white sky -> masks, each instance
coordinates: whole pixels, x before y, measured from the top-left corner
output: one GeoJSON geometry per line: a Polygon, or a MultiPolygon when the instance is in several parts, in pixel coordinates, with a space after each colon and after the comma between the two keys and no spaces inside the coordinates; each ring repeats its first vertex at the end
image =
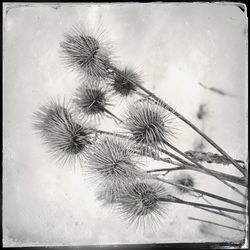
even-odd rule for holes
{"type": "MultiPolygon", "coordinates": [[[[175,205],[170,206],[169,213],[164,222],[166,226],[155,234],[136,232],[108,210],[100,207],[99,203],[95,201],[91,188],[81,175],[71,169],[61,168],[49,157],[40,139],[32,129],[32,114],[41,104],[45,104],[50,97],[65,97],[70,98],[75,89],[79,85],[74,74],[67,71],[60,60],[58,50],[63,33],[73,25],[80,23],[92,27],[101,26],[106,32],[107,40],[112,42],[114,53],[122,65],[131,65],[141,72],[145,86],[160,96],[197,125],[202,126],[196,116],[200,103],[206,103],[209,113],[205,125],[205,131],[232,156],[244,160],[246,151],[247,47],[247,20],[245,14],[237,7],[231,4],[156,4],[59,4],[54,5],[36,4],[25,6],[5,5],[4,22],[4,107],[3,112],[4,120],[3,223],[5,246],[35,245],[137,243],[162,242],[186,242],[242,239],[240,235],[230,230],[211,229],[214,233],[223,234],[222,238],[199,233],[198,223],[186,220],[188,216],[196,216],[200,218],[214,219],[214,215],[210,215],[191,208],[175,205]],[[198,82],[232,93],[240,98],[225,97],[199,87],[198,82]]],[[[198,188],[216,192],[220,191],[220,195],[240,199],[229,189],[225,188],[215,181],[203,175],[194,173],[194,177],[198,180],[198,188]]],[[[179,134],[174,144],[184,150],[192,149],[199,140],[189,129],[178,122],[179,134]]],[[[114,123],[106,119],[101,128],[112,130],[114,123]]],[[[237,226],[234,222],[218,216],[215,221],[237,226]]],[[[236,174],[229,166],[226,171],[236,174]]],[[[213,150],[207,145],[206,150],[213,150]]]]}

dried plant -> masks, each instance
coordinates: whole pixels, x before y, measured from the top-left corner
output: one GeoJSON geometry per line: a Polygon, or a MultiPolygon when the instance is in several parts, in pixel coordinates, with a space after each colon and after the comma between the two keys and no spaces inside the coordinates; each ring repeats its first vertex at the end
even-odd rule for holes
{"type": "Polygon", "coordinates": [[[126,97],[130,96],[135,93],[135,92],[137,88],[135,84],[132,83],[135,82],[138,84],[141,84],[142,82],[140,75],[131,69],[127,67],[122,71],[122,72],[124,76],[123,76],[119,74],[115,74],[113,78],[113,82],[112,80],[110,84],[112,86],[114,93],[121,96],[122,97],[126,97]],[[131,79],[132,81],[132,82],[128,80],[126,79],[131,79]]]}
{"type": "Polygon", "coordinates": [[[73,27],[70,31],[64,34],[64,38],[60,45],[62,58],[69,68],[78,72],[81,78],[81,84],[76,90],[72,100],[72,106],[53,101],[49,105],[43,106],[35,114],[35,128],[41,135],[53,155],[65,162],[79,161],[84,164],[83,174],[92,177],[97,185],[96,197],[104,205],[109,205],[123,217],[128,223],[133,224],[140,228],[147,228],[160,225],[171,203],[191,206],[218,215],[223,216],[235,221],[242,222],[228,213],[235,213],[245,215],[247,205],[197,188],[196,183],[192,174],[182,174],[183,169],[199,172],[215,178],[245,198],[246,196],[234,183],[246,187],[246,165],[240,165],[240,161],[232,158],[210,138],[190,121],[149,90],[143,86],[140,75],[129,67],[122,69],[117,68],[112,61],[111,50],[107,42],[102,39],[100,32],[92,32],[80,27],[73,27]],[[219,151],[221,155],[217,154],[195,152],[191,150],[184,152],[172,143],[172,139],[176,137],[176,128],[174,124],[174,117],[179,118],[219,151]],[[86,122],[90,120],[99,121],[106,115],[118,121],[119,132],[94,129],[86,122]],[[210,203],[200,203],[183,200],[178,197],[184,194],[192,194],[196,197],[208,197],[237,207],[239,210],[226,206],[217,206],[210,203]],[[227,174],[201,165],[204,161],[214,163],[231,164],[239,170],[241,176],[227,174]],[[129,97],[134,98],[123,113],[117,115],[110,111],[112,95],[120,99],[129,97]],[[167,168],[145,170],[147,158],[163,162],[167,168]],[[173,182],[167,178],[170,171],[181,171],[173,182]],[[171,189],[167,190],[167,184],[175,187],[178,192],[177,196],[173,196],[171,189]],[[172,169],[170,165],[176,165],[172,169]]]}
{"type": "Polygon", "coordinates": [[[108,65],[111,58],[111,54],[109,46],[103,41],[101,32],[92,32],[81,26],[77,26],[79,27],[74,27],[68,32],[64,34],[64,39],[60,45],[63,59],[65,63],[68,67],[78,71],[81,74],[86,74],[87,76],[101,78],[106,78],[107,76],[108,65]]]}
{"type": "Polygon", "coordinates": [[[128,221],[129,223],[134,224],[138,227],[152,226],[152,224],[158,226],[167,210],[166,204],[160,200],[163,198],[167,198],[169,194],[165,188],[162,184],[153,180],[144,178],[127,184],[127,185],[120,194],[118,199],[117,206],[124,219],[128,221]]]}
{"type": "Polygon", "coordinates": [[[40,134],[43,138],[45,143],[49,146],[50,153],[64,164],[67,163],[71,164],[76,162],[77,159],[79,163],[83,158],[83,153],[86,148],[91,142],[93,131],[87,126],[83,124],[79,124],[74,121],[71,114],[69,110],[69,105],[66,105],[65,102],[61,103],[53,100],[47,105],[41,106],[38,112],[35,113],[34,120],[34,127],[40,134]]]}
{"type": "Polygon", "coordinates": [[[117,204],[119,194],[120,192],[120,188],[118,189],[115,184],[114,182],[107,182],[105,183],[101,183],[98,187],[96,192],[96,196],[97,200],[101,201],[103,206],[114,205],[116,202],[117,204]]]}
{"type": "Polygon", "coordinates": [[[182,194],[182,193],[186,194],[184,193],[188,193],[191,191],[185,187],[191,187],[191,188],[195,187],[195,181],[192,175],[190,174],[184,173],[180,173],[180,174],[176,176],[174,182],[177,184],[181,184],[178,186],[176,186],[177,190],[182,194]]]}
{"type": "MultiPolygon", "coordinates": [[[[209,152],[205,152],[189,150],[189,151],[184,152],[189,156],[192,157],[195,161],[202,162],[213,163],[226,165],[230,165],[230,161],[225,157],[221,155],[214,153],[209,152]]],[[[240,160],[235,160],[239,163],[243,164],[242,168],[244,168],[244,161],[240,160]]]]}
{"type": "Polygon", "coordinates": [[[99,83],[99,81],[95,80],[89,80],[89,81],[82,83],[77,89],[73,99],[72,102],[75,106],[77,117],[81,119],[81,120],[90,119],[94,119],[94,120],[102,118],[105,114],[106,113],[110,114],[110,113],[107,108],[107,107],[111,105],[110,98],[111,96],[109,90],[99,83]]]}
{"type": "Polygon", "coordinates": [[[61,44],[62,50],[68,64],[70,66],[73,68],[77,67],[78,71],[80,69],[81,73],[84,72],[89,76],[105,78],[110,78],[111,75],[119,76],[123,78],[128,81],[142,91],[161,106],[172,113],[181,120],[189,126],[200,135],[216,149],[225,157],[240,171],[242,175],[246,176],[246,171],[230,156],[218,145],[209,137],[194,125],[191,121],[186,118],[157,96],[149,90],[144,87],[138,82],[134,81],[134,79],[129,77],[126,73],[114,66],[111,62],[110,57],[110,53],[108,53],[104,50],[101,50],[106,46],[101,46],[102,42],[98,39],[99,37],[94,34],[91,35],[87,33],[82,29],[78,28],[73,28],[71,32],[65,34],[65,40],[61,44]]]}
{"type": "Polygon", "coordinates": [[[146,150],[151,148],[157,151],[159,146],[165,146],[165,142],[171,140],[174,136],[172,122],[172,115],[160,106],[152,103],[150,101],[141,103],[141,102],[130,105],[127,111],[124,116],[123,121],[125,129],[128,130],[131,135],[132,140],[141,145],[146,146],[146,150]]]}
{"type": "Polygon", "coordinates": [[[85,156],[86,161],[86,165],[90,174],[91,174],[101,182],[106,183],[112,182],[112,184],[118,191],[129,181],[134,179],[143,174],[137,165],[137,162],[133,151],[133,147],[130,142],[120,138],[104,136],[97,140],[88,148],[88,152],[85,156]]]}

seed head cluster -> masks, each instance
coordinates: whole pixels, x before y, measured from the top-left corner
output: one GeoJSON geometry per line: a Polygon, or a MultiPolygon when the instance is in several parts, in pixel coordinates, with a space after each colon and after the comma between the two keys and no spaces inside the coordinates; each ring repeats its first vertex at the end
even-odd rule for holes
{"type": "MultiPolygon", "coordinates": [[[[68,67],[84,76],[84,82],[77,88],[72,100],[73,107],[53,100],[47,105],[41,106],[34,116],[34,127],[40,134],[49,147],[50,153],[64,164],[77,161],[85,164],[84,171],[98,183],[97,197],[104,205],[108,204],[117,209],[125,220],[138,226],[144,226],[148,223],[160,224],[162,216],[166,213],[166,200],[170,197],[166,189],[161,183],[151,178],[139,166],[138,155],[148,156],[148,149],[151,155],[157,155],[159,147],[166,145],[173,135],[171,113],[167,112],[162,106],[154,102],[152,98],[147,98],[140,102],[131,104],[121,119],[109,111],[108,107],[111,105],[111,95],[116,94],[121,97],[128,97],[137,91],[142,82],[140,76],[133,70],[127,67],[120,71],[111,64],[111,53],[106,43],[97,35],[80,28],[74,27],[71,31],[64,34],[64,38],[60,45],[62,57],[68,67]],[[108,136],[101,135],[109,132],[90,128],[86,121],[90,119],[101,119],[107,113],[121,122],[129,136],[116,136],[110,132],[108,136]],[[82,121],[77,122],[75,115],[82,121]]],[[[186,177],[177,179],[176,182],[185,186],[194,186],[193,179],[186,177]]],[[[184,187],[179,189],[183,193],[187,191],[184,187]]]]}

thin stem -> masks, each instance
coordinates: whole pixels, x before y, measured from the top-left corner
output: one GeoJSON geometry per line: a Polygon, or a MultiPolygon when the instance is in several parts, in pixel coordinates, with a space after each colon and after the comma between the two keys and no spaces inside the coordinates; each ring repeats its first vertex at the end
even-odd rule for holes
{"type": "Polygon", "coordinates": [[[162,171],[165,171],[167,175],[167,173],[172,171],[181,170],[191,170],[203,173],[207,175],[211,175],[211,173],[216,176],[225,180],[242,186],[247,187],[247,183],[245,182],[245,178],[232,175],[220,172],[215,170],[211,170],[204,167],[202,168],[196,166],[187,162],[175,155],[163,149],[159,148],[160,151],[170,156],[178,161],[182,163],[183,164],[181,164],[177,162],[173,162],[170,158],[166,159],[165,158],[155,157],[149,154],[145,154],[144,152],[136,151],[134,152],[136,153],[143,156],[149,157],[153,159],[158,161],[162,161],[173,165],[179,166],[180,167],[172,168],[165,168],[149,170],[146,172],[151,173],[162,171]]]}
{"type": "Polygon", "coordinates": [[[115,67],[111,65],[109,65],[110,69],[111,69],[121,76],[125,79],[133,84],[153,98],[158,102],[160,103],[160,105],[172,113],[188,125],[195,131],[199,134],[208,142],[215,148],[223,155],[228,158],[233,165],[244,175],[246,175],[246,173],[238,163],[231,157],[220,147],[210,138],[199,129],[192,123],[190,121],[180,114],[174,109],[162,100],[159,98],[153,93],[138,83],[130,79],[118,69],[115,67]]]}
{"type": "Polygon", "coordinates": [[[139,90],[136,91],[135,89],[134,92],[138,95],[143,98],[143,99],[137,101],[141,101],[144,99],[149,99],[151,100],[149,95],[143,93],[138,91],[139,90]]]}
{"type": "MultiPolygon", "coordinates": [[[[192,191],[194,191],[202,193],[204,195],[206,195],[214,198],[216,199],[220,198],[219,199],[229,203],[232,204],[242,207],[246,207],[241,204],[231,200],[227,199],[223,197],[217,196],[203,191],[196,189],[192,189],[192,191]]],[[[117,135],[123,138],[129,139],[131,137],[129,137],[125,135],[116,134],[111,132],[106,131],[96,130],[97,133],[105,134],[114,136],[118,136],[117,135]]],[[[161,179],[156,177],[157,179],[167,183],[170,184],[170,182],[161,179]]],[[[216,206],[209,206],[209,208],[213,208],[216,206]]],[[[240,211],[239,213],[245,213],[240,211]]],[[[228,210],[229,209],[225,210],[228,211],[228,210]]],[[[176,185],[178,185],[177,183],[176,185]]],[[[218,210],[218,207],[217,208],[218,210]]]]}
{"type": "MultiPolygon", "coordinates": [[[[248,185],[244,182],[244,180],[238,177],[231,175],[230,175],[213,170],[211,170],[207,171],[207,168],[203,167],[203,168],[198,167],[194,165],[192,165],[181,158],[161,148],[158,148],[158,150],[165,154],[166,154],[175,159],[183,164],[184,165],[179,165],[186,168],[184,169],[189,169],[195,171],[201,172],[208,175],[211,175],[211,173],[215,174],[219,177],[231,182],[244,186],[248,185]]],[[[95,130],[97,133],[109,135],[114,136],[118,136],[118,137],[131,140],[131,137],[130,137],[126,135],[122,135],[118,133],[116,133],[105,131],[99,130],[95,130]]],[[[150,155],[145,155],[145,154],[138,151],[136,151],[137,154],[152,158],[155,160],[160,160],[170,164],[173,162],[164,159],[162,158],[157,159],[153,157],[150,155]]],[[[181,169],[182,168],[178,169],[181,170],[181,169]]]]}
{"type": "Polygon", "coordinates": [[[185,168],[183,167],[177,167],[173,168],[166,168],[156,169],[148,170],[145,172],[149,173],[162,172],[169,172],[179,170],[185,170],[185,168]]]}
{"type": "Polygon", "coordinates": [[[217,206],[209,205],[201,203],[186,201],[173,196],[172,196],[168,198],[160,198],[159,201],[175,203],[183,204],[192,206],[197,207],[203,207],[213,209],[225,211],[233,213],[241,214],[245,214],[246,212],[247,211],[242,211],[228,208],[217,206]]]}
{"type": "Polygon", "coordinates": [[[128,139],[130,138],[126,135],[120,135],[122,134],[112,132],[100,130],[95,129],[95,133],[96,132],[100,134],[104,134],[107,135],[116,136],[124,139],[128,139]]]}
{"type": "MultiPolygon", "coordinates": [[[[174,154],[164,149],[160,148],[158,148],[159,151],[171,157],[181,163],[182,163],[185,168],[196,171],[201,172],[208,175],[211,175],[211,173],[218,176],[219,177],[231,182],[242,185],[243,186],[247,186],[247,184],[243,178],[230,175],[220,172],[213,170],[208,169],[202,166],[202,168],[201,169],[199,165],[197,168],[197,165],[193,165],[187,162],[181,158],[174,154]]],[[[164,159],[163,161],[165,161],[164,159]]]]}
{"type": "Polygon", "coordinates": [[[106,112],[106,113],[110,115],[121,123],[123,123],[123,121],[111,112],[107,109],[105,108],[102,109],[106,112]]]}
{"type": "Polygon", "coordinates": [[[238,231],[245,232],[245,230],[238,229],[236,228],[221,224],[209,221],[196,218],[192,217],[188,217],[189,220],[192,220],[201,222],[211,224],[222,227],[227,228],[238,231]]]}
{"type": "MultiPolygon", "coordinates": [[[[148,170],[147,172],[149,173],[162,172],[170,172],[180,170],[187,170],[187,169],[199,172],[206,174],[209,174],[203,169],[201,169],[195,166],[196,165],[187,164],[189,163],[185,164],[185,165],[169,161],[165,161],[164,159],[160,158],[159,157],[159,161],[163,161],[173,165],[176,165],[180,167],[170,168],[164,168],[148,170]]],[[[213,170],[209,170],[213,173],[226,180],[242,186],[247,187],[247,183],[244,182],[244,179],[242,179],[239,177],[238,177],[213,170]]]]}
{"type": "Polygon", "coordinates": [[[245,222],[232,216],[225,213],[223,214],[217,211],[215,211],[205,208],[200,207],[199,209],[212,213],[225,217],[240,223],[241,224],[245,225],[245,222]]]}
{"type": "MultiPolygon", "coordinates": [[[[189,155],[191,157],[195,160],[199,162],[215,163],[220,164],[227,165],[231,164],[228,159],[221,155],[215,154],[217,153],[205,152],[197,151],[190,150],[185,152],[185,154],[189,155]]],[[[235,159],[233,159],[237,162],[241,164],[244,164],[244,161],[235,159]]],[[[243,168],[245,167],[241,165],[242,169],[243,168]]]]}
{"type": "Polygon", "coordinates": [[[154,177],[154,179],[158,180],[165,183],[178,187],[184,188],[191,191],[207,196],[230,204],[240,207],[244,209],[246,209],[246,208],[245,204],[240,203],[227,198],[223,197],[210,193],[197,189],[196,189],[192,187],[188,187],[180,184],[174,183],[170,181],[157,177],[154,177]]]}
{"type": "MultiPolygon", "coordinates": [[[[229,181],[242,186],[247,187],[247,183],[245,178],[232,175],[224,173],[214,170],[209,170],[210,172],[208,172],[206,167],[201,168],[187,162],[181,158],[176,155],[169,152],[161,148],[158,148],[159,151],[177,160],[179,162],[175,162],[168,158],[167,159],[158,157],[159,158],[155,158],[150,155],[143,155],[146,156],[153,158],[154,160],[161,161],[174,165],[179,166],[179,168],[174,168],[173,170],[185,170],[187,169],[203,173],[208,175],[212,175],[209,173],[212,172],[213,173],[219,177],[224,179],[225,180],[229,181]]],[[[164,171],[168,171],[168,172],[172,171],[172,169],[167,169],[161,168],[163,169],[149,170],[151,172],[164,171]]]]}
{"type": "MultiPolygon", "coordinates": [[[[245,225],[245,222],[239,219],[227,214],[220,210],[219,209],[218,214],[233,220],[239,222],[241,224],[245,225]]],[[[211,205],[214,205],[212,203],[207,200],[203,195],[202,198],[205,202],[206,202],[211,205]]]]}
{"type": "Polygon", "coordinates": [[[208,169],[204,167],[200,164],[195,161],[184,153],[166,141],[164,141],[165,144],[178,153],[193,163],[197,166],[204,170],[214,177],[219,180],[227,186],[229,187],[236,192],[245,198],[247,198],[247,196],[240,191],[235,187],[231,185],[222,179],[214,173],[208,169]]]}

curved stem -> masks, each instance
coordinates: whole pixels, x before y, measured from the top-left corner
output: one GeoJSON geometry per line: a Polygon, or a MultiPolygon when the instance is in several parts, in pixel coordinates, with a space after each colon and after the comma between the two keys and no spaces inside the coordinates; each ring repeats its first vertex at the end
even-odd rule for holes
{"type": "MultiPolygon", "coordinates": [[[[185,164],[185,165],[167,161],[170,164],[179,166],[180,167],[170,168],[164,168],[148,170],[147,172],[149,173],[162,172],[170,172],[180,170],[191,170],[203,173],[208,175],[208,172],[195,166],[188,163],[185,164]]],[[[242,186],[247,187],[247,183],[242,178],[227,174],[217,171],[213,170],[209,170],[213,173],[217,175],[225,180],[242,186]]],[[[161,158],[159,158],[159,161],[164,161],[165,163],[165,160],[161,158]]]]}
{"type": "Polygon", "coordinates": [[[187,187],[187,186],[175,183],[172,182],[164,179],[162,179],[158,177],[154,177],[154,179],[158,180],[165,183],[178,187],[184,188],[191,191],[207,196],[230,204],[240,207],[244,209],[246,209],[246,208],[245,204],[240,203],[227,198],[222,197],[214,194],[210,193],[197,189],[196,189],[192,187],[187,187]]]}
{"type": "MultiPolygon", "coordinates": [[[[228,181],[247,187],[247,183],[245,180],[245,178],[233,176],[234,175],[229,175],[218,171],[212,170],[206,168],[199,164],[200,166],[194,165],[187,162],[183,159],[172,153],[162,148],[158,148],[159,151],[169,156],[174,159],[183,164],[184,165],[179,165],[184,167],[187,169],[196,171],[209,175],[215,175],[219,178],[222,178],[228,181]],[[201,169],[200,165],[201,166],[203,167],[201,169]]],[[[165,161],[165,160],[161,158],[157,160],[159,160],[165,161]]],[[[167,161],[166,162],[171,164],[171,162],[167,161]]],[[[156,160],[158,159],[154,159],[156,160]]]]}
{"type": "MultiPolygon", "coordinates": [[[[245,222],[239,219],[227,214],[224,212],[220,210],[218,212],[219,216],[220,215],[235,221],[241,224],[245,225],[245,222]]],[[[206,198],[202,196],[202,199],[206,202],[211,205],[214,205],[206,199],[206,198]]],[[[204,210],[208,210],[206,209],[204,208],[204,210]]]]}
{"type": "Polygon", "coordinates": [[[183,204],[192,206],[197,207],[203,207],[218,210],[225,211],[233,213],[242,214],[246,214],[246,211],[242,211],[228,208],[217,206],[209,205],[201,203],[186,201],[173,196],[172,196],[168,198],[160,198],[159,201],[175,203],[183,204]]]}
{"type": "Polygon", "coordinates": [[[178,153],[193,163],[200,168],[207,172],[214,177],[219,180],[227,186],[229,187],[236,192],[245,198],[247,198],[247,196],[240,191],[235,187],[231,185],[222,179],[214,173],[212,172],[208,169],[204,167],[200,164],[195,161],[184,153],[166,141],[164,141],[165,144],[178,153]]]}
{"type": "MultiPolygon", "coordinates": [[[[185,167],[185,169],[187,169],[204,173],[204,174],[211,175],[211,173],[215,174],[216,175],[220,178],[222,178],[226,180],[243,186],[247,186],[247,185],[244,181],[244,180],[238,177],[213,170],[211,170],[207,171],[207,168],[203,167],[203,168],[198,167],[187,162],[181,158],[161,148],[158,148],[159,151],[175,159],[183,164],[184,165],[179,165],[185,167]]],[[[95,130],[97,133],[109,135],[114,136],[118,136],[118,137],[131,140],[131,139],[129,136],[125,135],[121,135],[120,133],[116,133],[100,130],[95,130]]],[[[144,156],[153,158],[155,160],[160,160],[170,164],[173,162],[169,161],[164,160],[166,159],[161,158],[157,159],[153,157],[150,155],[146,155],[143,153],[138,152],[140,151],[136,151],[137,154],[144,156]]]]}
{"type": "Polygon", "coordinates": [[[105,108],[103,108],[104,112],[105,112],[120,122],[123,123],[123,121],[111,112],[107,109],[105,108]]]}
{"type": "Polygon", "coordinates": [[[208,142],[215,148],[223,155],[228,158],[231,163],[244,175],[246,175],[246,173],[238,163],[230,156],[220,147],[210,138],[199,129],[192,123],[187,119],[166,103],[155,95],[155,94],[148,90],[138,83],[130,79],[125,75],[120,70],[115,67],[111,65],[109,65],[110,69],[112,70],[121,76],[125,79],[133,84],[153,98],[158,102],[161,106],[169,111],[188,125],[195,131],[199,134],[208,142]]]}
{"type": "MultiPolygon", "coordinates": [[[[245,222],[232,216],[225,213],[221,214],[223,213],[215,211],[209,209],[200,207],[199,209],[212,213],[228,218],[237,222],[241,224],[245,225],[245,222]]],[[[220,209],[219,211],[221,211],[220,209]]]]}

